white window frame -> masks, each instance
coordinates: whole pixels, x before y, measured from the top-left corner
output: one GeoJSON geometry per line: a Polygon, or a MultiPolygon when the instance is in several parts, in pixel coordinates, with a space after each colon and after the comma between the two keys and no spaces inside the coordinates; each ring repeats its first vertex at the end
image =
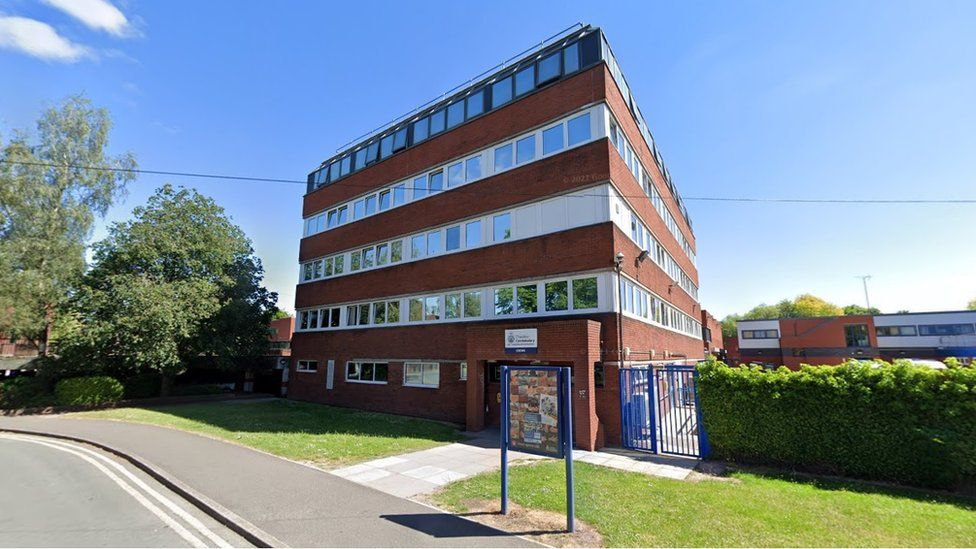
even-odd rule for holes
{"type": "Polygon", "coordinates": [[[344,373],[344,379],[346,383],[353,383],[371,385],[387,385],[389,378],[389,363],[380,361],[381,362],[352,360],[346,362],[344,373]],[[349,366],[355,364],[360,366],[367,363],[374,365],[374,380],[349,379],[349,366]],[[375,365],[379,364],[384,364],[387,368],[387,381],[375,381],[375,365]]]}
{"type": "Polygon", "coordinates": [[[404,362],[403,367],[403,386],[419,388],[439,388],[440,370],[440,363],[434,362],[404,362]],[[434,367],[437,371],[437,383],[433,384],[427,384],[423,383],[424,375],[428,367],[434,367]],[[419,366],[421,382],[417,383],[408,382],[407,379],[408,369],[412,366],[419,366]]]}
{"type": "Polygon", "coordinates": [[[303,359],[296,362],[296,372],[301,373],[317,373],[318,364],[318,360],[307,360],[303,359]],[[309,368],[309,365],[314,365],[314,368],[309,368]]]}

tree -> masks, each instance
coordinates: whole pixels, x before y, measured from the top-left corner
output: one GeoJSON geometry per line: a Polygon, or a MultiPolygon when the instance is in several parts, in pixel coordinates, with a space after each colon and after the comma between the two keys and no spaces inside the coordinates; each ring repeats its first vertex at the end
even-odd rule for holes
{"type": "Polygon", "coordinates": [[[968,310],[976,310],[976,298],[975,298],[968,302],[967,307],[968,310]]]}
{"type": "Polygon", "coordinates": [[[90,235],[95,217],[103,215],[134,178],[132,171],[108,171],[107,168],[130,170],[137,166],[131,152],[110,158],[106,153],[112,121],[106,109],[95,108],[84,96],[74,96],[44,113],[37,123],[36,139],[25,132],[17,132],[6,145],[0,140],[0,332],[9,336],[26,338],[37,342],[42,354],[47,354],[49,341],[60,306],[64,303],[73,282],[83,273],[85,244],[90,235]]]}
{"type": "Polygon", "coordinates": [[[108,238],[95,244],[93,268],[85,276],[71,303],[82,328],[68,338],[65,358],[70,361],[86,360],[100,370],[123,377],[153,371],[162,374],[161,394],[168,394],[173,378],[192,362],[203,359],[219,367],[232,367],[241,360],[265,355],[269,344],[267,327],[275,311],[276,295],[262,287],[263,268],[246,236],[211,199],[194,191],[165,185],[150,198],[147,205],[134,209],[133,220],[111,226],[108,238]]]}
{"type": "Polygon", "coordinates": [[[731,314],[723,318],[721,322],[723,337],[737,337],[737,321],[742,318],[741,315],[735,314],[731,314]]]}
{"type": "Polygon", "coordinates": [[[290,313],[284,310],[280,309],[276,307],[272,315],[272,320],[276,320],[283,319],[291,317],[290,313]]]}
{"type": "Polygon", "coordinates": [[[879,308],[873,307],[869,308],[855,304],[851,304],[843,308],[843,312],[845,316],[860,315],[877,315],[882,314],[879,308]]]}

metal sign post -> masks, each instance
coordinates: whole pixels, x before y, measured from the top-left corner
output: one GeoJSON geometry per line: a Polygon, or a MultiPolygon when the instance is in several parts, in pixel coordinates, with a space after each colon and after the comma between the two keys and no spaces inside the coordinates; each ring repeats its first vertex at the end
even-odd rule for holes
{"type": "Polygon", "coordinates": [[[567,532],[575,532],[575,518],[573,467],[573,435],[570,368],[549,366],[511,366],[501,365],[502,387],[502,409],[500,442],[501,456],[501,514],[508,514],[508,449],[564,459],[566,466],[567,532]],[[513,374],[517,383],[516,394],[512,395],[513,374]]]}

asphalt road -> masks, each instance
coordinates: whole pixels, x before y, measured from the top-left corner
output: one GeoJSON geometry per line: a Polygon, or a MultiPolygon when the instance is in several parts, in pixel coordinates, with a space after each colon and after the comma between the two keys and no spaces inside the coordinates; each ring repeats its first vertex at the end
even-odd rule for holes
{"type": "Polygon", "coordinates": [[[86,445],[45,438],[0,433],[0,547],[249,547],[245,541],[137,469],[111,455],[86,445]]]}

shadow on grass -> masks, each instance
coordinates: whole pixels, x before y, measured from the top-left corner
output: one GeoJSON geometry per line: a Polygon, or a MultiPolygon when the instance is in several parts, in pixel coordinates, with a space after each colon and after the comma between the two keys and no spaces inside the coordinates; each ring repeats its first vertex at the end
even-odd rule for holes
{"type": "Polygon", "coordinates": [[[444,422],[295,401],[276,399],[251,402],[227,402],[149,407],[140,408],[153,412],[205,424],[231,432],[246,433],[293,433],[311,435],[326,435],[333,434],[369,437],[386,437],[393,438],[412,437],[447,443],[465,440],[455,425],[444,422]]]}
{"type": "Polygon", "coordinates": [[[795,472],[757,466],[753,467],[737,465],[729,469],[726,476],[730,476],[736,473],[748,474],[765,480],[778,480],[810,486],[819,490],[832,491],[840,491],[870,495],[878,495],[930,503],[948,504],[969,511],[976,511],[976,497],[968,495],[893,484],[889,483],[812,474],[812,473],[795,472]]]}

